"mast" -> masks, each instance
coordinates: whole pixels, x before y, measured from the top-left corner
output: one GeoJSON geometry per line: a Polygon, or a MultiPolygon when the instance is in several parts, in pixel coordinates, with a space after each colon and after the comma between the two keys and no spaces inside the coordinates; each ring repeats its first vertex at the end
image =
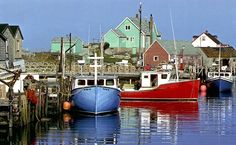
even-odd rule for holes
{"type": "Polygon", "coordinates": [[[90,65],[90,67],[94,67],[94,85],[97,85],[97,79],[98,75],[97,70],[98,67],[101,67],[101,65],[98,65],[98,59],[103,59],[103,57],[97,57],[97,53],[95,51],[94,57],[89,57],[89,59],[93,59],[94,61],[94,65],[90,65]]]}
{"type": "Polygon", "coordinates": [[[171,23],[172,33],[174,41],[174,42],[175,56],[174,54],[175,65],[176,77],[177,83],[179,80],[178,67],[177,53],[176,45],[175,36],[173,24],[172,19],[172,14],[170,10],[170,17],[171,23]]]}
{"type": "Polygon", "coordinates": [[[218,73],[220,77],[221,65],[221,45],[220,43],[219,52],[219,56],[218,57],[219,61],[218,68],[218,73]]]}
{"type": "Polygon", "coordinates": [[[142,29],[141,31],[142,23],[141,25],[142,21],[142,4],[140,1],[139,14],[139,47],[137,59],[137,65],[140,65],[141,57],[141,37],[142,29]]]}

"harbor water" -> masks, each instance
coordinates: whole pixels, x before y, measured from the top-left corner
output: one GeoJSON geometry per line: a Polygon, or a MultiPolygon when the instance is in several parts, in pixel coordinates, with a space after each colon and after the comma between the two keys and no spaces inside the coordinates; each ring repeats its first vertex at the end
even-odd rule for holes
{"type": "Polygon", "coordinates": [[[234,86],[232,93],[215,94],[207,97],[199,96],[199,100],[195,102],[122,102],[119,111],[113,114],[94,116],[82,114],[72,114],[66,113],[48,120],[39,122],[20,128],[0,128],[0,144],[3,145],[13,144],[22,145],[32,144],[41,145],[47,144],[45,145],[94,144],[119,144],[136,145],[140,144],[171,145],[223,145],[234,145],[236,141],[236,93],[234,86]]]}

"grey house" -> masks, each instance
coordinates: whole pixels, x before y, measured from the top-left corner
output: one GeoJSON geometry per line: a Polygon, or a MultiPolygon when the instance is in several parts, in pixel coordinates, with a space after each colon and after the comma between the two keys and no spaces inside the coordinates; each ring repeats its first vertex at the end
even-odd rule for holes
{"type": "Polygon", "coordinates": [[[20,27],[16,25],[2,24],[0,24],[0,62],[3,65],[10,66],[8,67],[13,67],[13,64],[14,62],[22,59],[22,46],[23,36],[21,32],[20,27]]]}

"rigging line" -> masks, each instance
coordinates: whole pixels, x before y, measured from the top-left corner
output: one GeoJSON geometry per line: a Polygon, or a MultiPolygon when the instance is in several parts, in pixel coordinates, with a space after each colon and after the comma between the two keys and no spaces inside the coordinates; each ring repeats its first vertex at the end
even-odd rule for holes
{"type": "Polygon", "coordinates": [[[176,77],[178,83],[179,80],[178,67],[177,52],[176,45],[175,36],[173,24],[172,17],[172,13],[170,8],[170,20],[171,24],[172,32],[174,43],[175,54],[174,57],[175,55],[174,61],[175,59],[175,63],[176,77]]]}

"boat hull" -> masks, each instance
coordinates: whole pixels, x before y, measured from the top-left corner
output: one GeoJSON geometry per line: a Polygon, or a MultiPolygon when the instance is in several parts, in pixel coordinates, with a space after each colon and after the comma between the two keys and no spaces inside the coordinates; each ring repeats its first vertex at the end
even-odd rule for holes
{"type": "Polygon", "coordinates": [[[220,92],[231,91],[233,84],[233,80],[226,79],[220,78],[213,78],[215,79],[210,79],[206,82],[208,82],[209,89],[220,92]]]}
{"type": "Polygon", "coordinates": [[[200,84],[200,80],[186,80],[188,81],[172,82],[174,83],[163,84],[155,88],[148,90],[127,91],[122,91],[121,94],[121,99],[124,100],[197,100],[198,98],[199,88],[200,84]]]}
{"type": "Polygon", "coordinates": [[[90,87],[77,88],[73,90],[72,91],[72,101],[77,110],[86,113],[98,114],[112,112],[117,111],[119,107],[120,103],[120,90],[116,88],[107,87],[101,86],[88,86],[90,87]]]}

